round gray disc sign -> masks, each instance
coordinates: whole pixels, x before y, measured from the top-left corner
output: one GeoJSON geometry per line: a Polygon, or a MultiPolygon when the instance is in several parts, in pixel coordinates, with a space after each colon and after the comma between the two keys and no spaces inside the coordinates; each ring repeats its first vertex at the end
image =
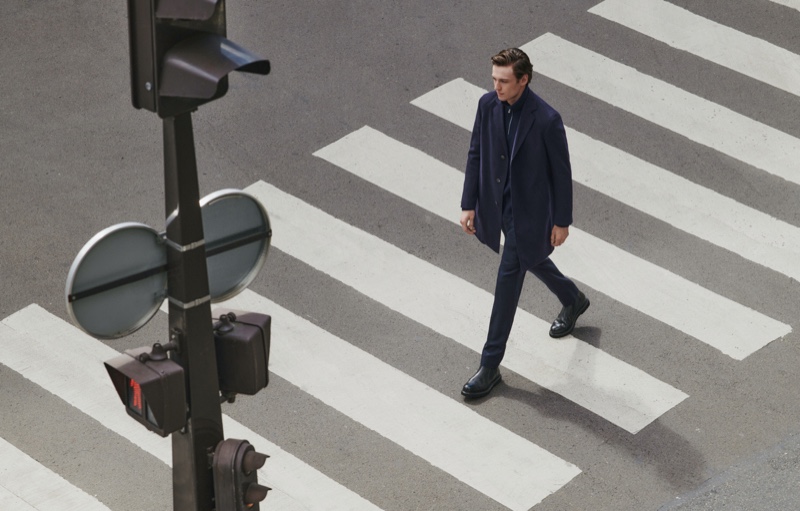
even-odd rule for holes
{"type": "Polygon", "coordinates": [[[227,189],[212,193],[201,200],[201,206],[211,302],[219,302],[231,298],[249,285],[261,269],[266,259],[272,234],[267,212],[259,201],[241,190],[227,189]]]}
{"type": "Polygon", "coordinates": [[[167,296],[167,258],[163,239],[156,230],[144,224],[129,222],[109,227],[95,235],[81,250],[70,268],[66,285],[67,309],[74,323],[92,336],[103,339],[113,339],[133,333],[150,320],[167,296]]]}

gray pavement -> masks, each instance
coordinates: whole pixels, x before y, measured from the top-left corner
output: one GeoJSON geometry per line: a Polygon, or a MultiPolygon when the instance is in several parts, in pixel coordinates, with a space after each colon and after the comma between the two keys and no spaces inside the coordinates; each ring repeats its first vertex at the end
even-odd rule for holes
{"type": "MultiPolygon", "coordinates": [[[[461,170],[470,134],[411,105],[410,101],[457,77],[490,88],[488,57],[503,47],[521,45],[549,32],[800,139],[800,98],[588,14],[598,0],[487,3],[410,1],[347,2],[227,0],[229,38],[271,59],[273,70],[269,77],[232,76],[229,95],[194,114],[201,195],[226,187],[245,188],[260,179],[487,292],[493,291],[497,257],[461,234],[455,225],[316,157],[312,153],[366,125],[461,170]]],[[[686,279],[792,327],[792,331],[739,362],[598,290],[588,289],[593,304],[575,331],[582,340],[688,394],[689,398],[634,435],[510,370],[490,398],[465,405],[481,416],[581,468],[581,474],[537,505],[534,511],[758,510],[799,509],[800,361],[800,283],[671,226],[585,186],[575,186],[576,227],[686,279]]],[[[164,222],[161,126],[155,115],[130,107],[125,2],[50,0],[5,0],[0,8],[0,63],[0,283],[0,321],[34,303],[65,321],[64,284],[71,263],[83,244],[99,230],[123,221],[140,221],[159,228],[164,222]]],[[[274,375],[266,392],[225,406],[223,411],[328,477],[386,511],[497,511],[507,508],[283,378],[274,375]]],[[[162,462],[6,365],[0,351],[0,436],[113,511],[170,508],[169,470],[162,462]]],[[[276,248],[251,289],[461,404],[460,388],[479,362],[473,351],[276,248]]],[[[548,78],[536,76],[533,88],[561,112],[568,126],[793,226],[800,228],[799,187],[548,78]]],[[[800,55],[800,11],[765,0],[672,0],[695,13],[800,55]]],[[[541,285],[529,277],[523,292],[522,309],[548,320],[558,311],[541,285]]],[[[159,316],[135,335],[104,344],[120,351],[163,339],[167,322],[159,316]]]]}
{"type": "Polygon", "coordinates": [[[744,460],[706,481],[695,490],[683,495],[676,497],[674,501],[661,507],[659,511],[691,511],[714,510],[743,511],[780,511],[796,509],[800,506],[800,436],[794,436],[783,441],[773,448],[761,453],[750,459],[744,460]]]}

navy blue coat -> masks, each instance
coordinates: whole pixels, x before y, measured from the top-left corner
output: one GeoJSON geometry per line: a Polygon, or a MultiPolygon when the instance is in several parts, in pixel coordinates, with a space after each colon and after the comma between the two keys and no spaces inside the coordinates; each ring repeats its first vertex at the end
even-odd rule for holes
{"type": "Polygon", "coordinates": [[[477,239],[499,253],[502,218],[502,200],[506,177],[510,175],[512,212],[521,267],[526,270],[540,263],[552,253],[551,235],[553,224],[564,227],[572,224],[572,181],[566,134],[560,114],[528,88],[521,113],[514,152],[510,157],[510,172],[508,172],[509,155],[504,130],[502,104],[493,90],[480,99],[470,145],[461,204],[462,210],[475,210],[475,224],[477,239]]]}

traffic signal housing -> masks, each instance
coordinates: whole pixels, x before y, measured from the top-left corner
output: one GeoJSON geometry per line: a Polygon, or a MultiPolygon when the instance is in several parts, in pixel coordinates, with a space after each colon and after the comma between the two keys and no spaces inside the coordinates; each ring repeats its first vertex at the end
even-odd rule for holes
{"type": "Polygon", "coordinates": [[[253,446],[246,440],[227,439],[218,443],[213,455],[212,464],[214,483],[216,511],[260,511],[259,502],[265,499],[270,488],[258,484],[257,470],[263,466],[268,456],[264,454],[256,452],[253,446]]]}
{"type": "Polygon", "coordinates": [[[152,431],[164,437],[184,427],[187,421],[187,408],[186,385],[183,368],[177,363],[166,356],[166,352],[160,344],[156,343],[153,348],[145,347],[130,350],[104,363],[117,392],[129,415],[152,431]]]}
{"type": "Polygon", "coordinates": [[[268,365],[270,349],[271,325],[271,316],[258,313],[234,311],[215,311],[214,316],[220,319],[214,323],[214,332],[219,388],[224,393],[253,395],[268,385],[268,365]]]}
{"type": "Polygon", "coordinates": [[[270,72],[270,62],[257,56],[226,38],[225,0],[128,0],[128,9],[131,67],[132,104],[136,108],[157,112],[162,119],[197,110],[198,106],[224,96],[228,88],[228,74],[235,70],[264,75],[270,72]]]}

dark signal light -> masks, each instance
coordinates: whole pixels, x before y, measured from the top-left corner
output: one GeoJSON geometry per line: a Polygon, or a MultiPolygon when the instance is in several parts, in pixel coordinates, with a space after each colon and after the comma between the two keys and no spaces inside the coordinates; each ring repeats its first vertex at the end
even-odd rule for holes
{"type": "Polygon", "coordinates": [[[270,488],[258,484],[258,469],[264,465],[268,456],[255,451],[254,447],[246,440],[227,439],[220,442],[215,449],[212,460],[216,505],[216,511],[232,511],[259,510],[261,501],[265,499],[270,488]]]}

